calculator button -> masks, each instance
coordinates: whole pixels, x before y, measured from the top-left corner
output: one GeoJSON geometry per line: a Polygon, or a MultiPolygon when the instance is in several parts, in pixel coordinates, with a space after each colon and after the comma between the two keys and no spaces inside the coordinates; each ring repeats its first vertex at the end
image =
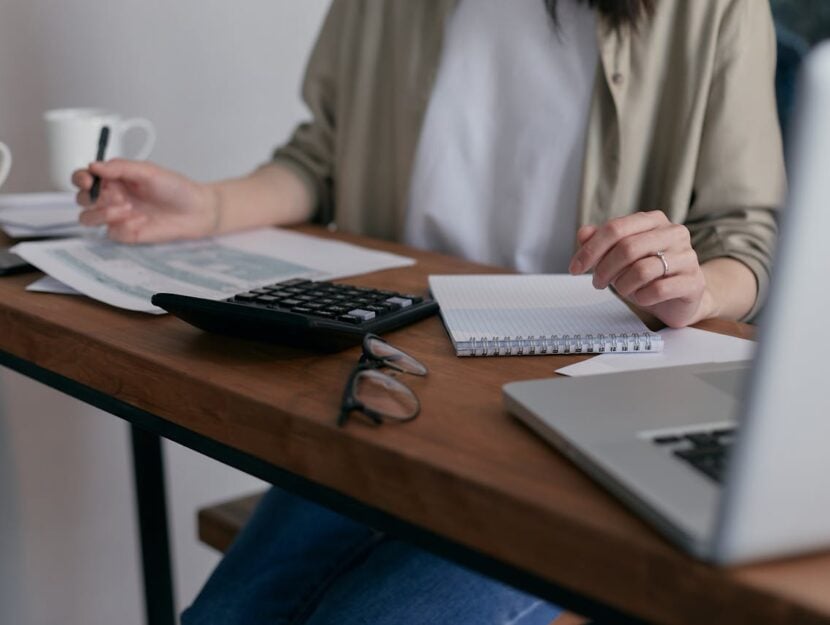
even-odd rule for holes
{"type": "Polygon", "coordinates": [[[375,318],[376,316],[375,312],[362,309],[353,309],[347,313],[347,315],[359,318],[362,321],[368,321],[375,318]]]}
{"type": "Polygon", "coordinates": [[[312,309],[302,306],[296,306],[292,308],[291,307],[291,311],[295,313],[302,314],[309,314],[313,313],[312,309]]]}
{"type": "Polygon", "coordinates": [[[348,315],[340,315],[337,319],[343,322],[353,324],[358,324],[362,323],[362,319],[346,314],[348,315]]]}
{"type": "Polygon", "coordinates": [[[310,280],[304,279],[293,279],[277,283],[277,285],[284,287],[291,287],[310,283],[310,280]]]}
{"type": "Polygon", "coordinates": [[[259,295],[252,293],[242,293],[233,297],[232,300],[242,302],[249,302],[255,300],[259,295]]]}
{"type": "Polygon", "coordinates": [[[384,303],[392,306],[398,308],[404,308],[408,307],[412,305],[412,300],[407,298],[399,297],[395,296],[384,300],[384,303]]]}
{"type": "Polygon", "coordinates": [[[278,299],[272,296],[268,295],[261,295],[256,298],[255,302],[263,304],[269,305],[277,303],[278,299]]]}
{"type": "Polygon", "coordinates": [[[370,305],[365,307],[365,311],[366,310],[374,312],[378,316],[380,316],[391,313],[391,308],[387,306],[383,305],[370,305]]]}
{"type": "MultiPolygon", "coordinates": [[[[281,304],[287,307],[292,307],[301,305],[300,301],[296,299],[285,299],[281,301],[281,304]]],[[[276,302],[276,298],[272,298],[275,299],[276,302]]]]}

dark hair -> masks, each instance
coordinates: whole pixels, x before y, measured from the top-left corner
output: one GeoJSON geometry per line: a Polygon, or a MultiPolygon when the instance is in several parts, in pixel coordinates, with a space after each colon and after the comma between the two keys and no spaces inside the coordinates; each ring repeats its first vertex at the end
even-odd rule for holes
{"type": "MultiPolygon", "coordinates": [[[[617,27],[625,25],[636,25],[637,21],[644,15],[652,12],[656,0],[578,0],[586,3],[591,7],[597,9],[600,13],[609,18],[612,24],[617,27]]],[[[556,21],[556,7],[559,0],[543,0],[552,18],[556,21]]]]}

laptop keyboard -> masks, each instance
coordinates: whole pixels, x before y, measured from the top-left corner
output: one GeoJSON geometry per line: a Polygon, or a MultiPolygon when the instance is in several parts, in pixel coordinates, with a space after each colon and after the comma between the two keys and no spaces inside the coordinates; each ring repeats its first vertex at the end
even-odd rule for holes
{"type": "Polygon", "coordinates": [[[735,428],[722,428],[717,430],[673,435],[663,435],[653,438],[652,442],[661,447],[669,449],[673,454],[720,485],[723,481],[728,454],[732,444],[735,432],[735,428]]]}

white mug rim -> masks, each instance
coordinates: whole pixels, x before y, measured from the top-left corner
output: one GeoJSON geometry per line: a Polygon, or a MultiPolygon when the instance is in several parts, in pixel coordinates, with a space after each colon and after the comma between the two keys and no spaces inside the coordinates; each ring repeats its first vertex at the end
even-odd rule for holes
{"type": "Polygon", "coordinates": [[[57,121],[80,120],[99,119],[107,119],[122,120],[122,115],[103,108],[89,107],[72,107],[70,108],[61,108],[48,110],[43,113],[44,120],[48,122],[57,121]]]}
{"type": "Polygon", "coordinates": [[[2,155],[2,159],[0,162],[0,186],[4,185],[9,175],[12,164],[12,155],[11,148],[4,142],[0,141],[0,155],[2,155]]]}

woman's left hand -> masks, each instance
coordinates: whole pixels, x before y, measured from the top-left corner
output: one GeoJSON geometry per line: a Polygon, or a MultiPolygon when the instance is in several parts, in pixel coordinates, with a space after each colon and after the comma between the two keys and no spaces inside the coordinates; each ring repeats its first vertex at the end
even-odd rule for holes
{"type": "Polygon", "coordinates": [[[671,223],[662,211],[637,213],[612,220],[601,226],[582,226],[577,235],[580,247],[572,258],[569,270],[572,274],[580,274],[593,270],[593,284],[598,290],[612,285],[618,294],[654,315],[671,327],[684,327],[714,315],[712,296],[707,288],[705,277],[691,243],[689,230],[684,226],[671,223]],[[668,266],[668,272],[657,252],[661,251],[668,266]]]}

